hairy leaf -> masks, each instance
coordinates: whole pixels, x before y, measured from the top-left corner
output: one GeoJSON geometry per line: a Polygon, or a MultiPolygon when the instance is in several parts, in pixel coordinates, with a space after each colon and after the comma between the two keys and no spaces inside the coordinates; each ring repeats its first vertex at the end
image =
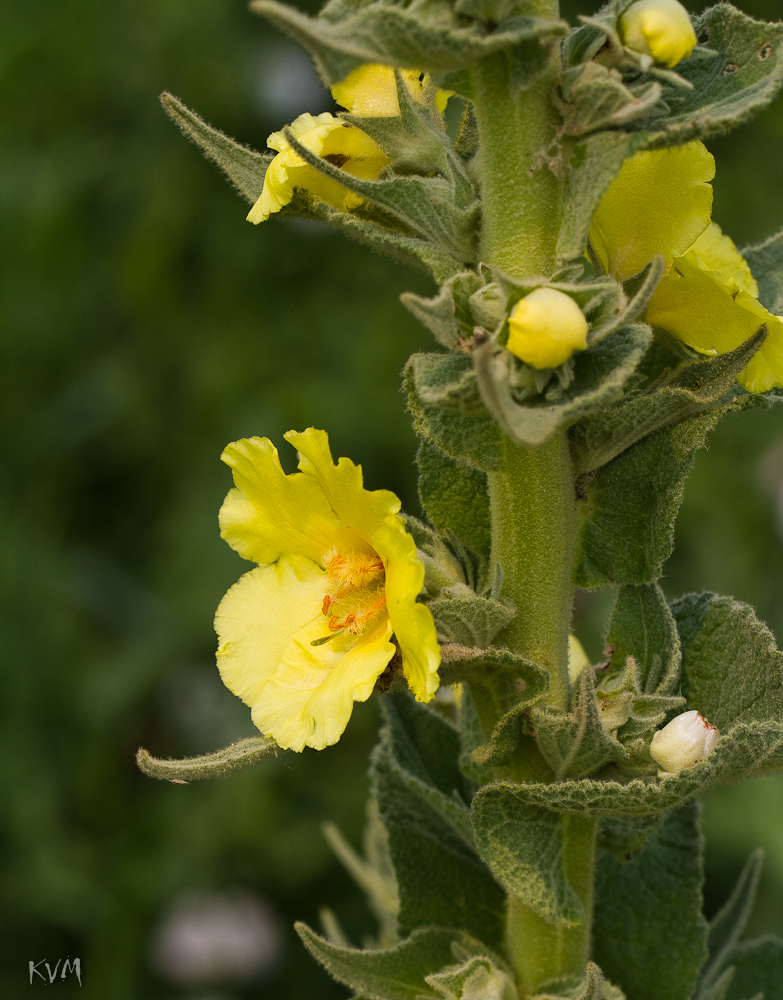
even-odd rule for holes
{"type": "Polygon", "coordinates": [[[597,780],[589,778],[551,783],[526,783],[498,782],[479,789],[474,800],[473,810],[479,807],[479,800],[498,798],[505,803],[511,796],[521,803],[566,813],[606,816],[622,815],[637,816],[653,815],[681,805],[694,796],[715,787],[740,779],[783,769],[783,722],[739,724],[719,740],[710,757],[705,761],[670,777],[632,780],[626,783],[612,780],[597,780]]]}
{"type": "Polygon", "coordinates": [[[783,995],[783,940],[771,935],[737,945],[726,955],[726,965],[733,970],[733,974],[726,996],[726,1000],[775,1000],[783,995]]]}
{"type": "Polygon", "coordinates": [[[483,796],[480,791],[474,799],[473,821],[478,849],[497,879],[508,892],[549,922],[573,925],[584,921],[584,911],[581,901],[568,882],[565,874],[563,858],[564,825],[569,820],[552,812],[520,801],[509,788],[501,784],[489,786],[496,794],[483,796]]]}
{"type": "MultiPolygon", "coordinates": [[[[486,474],[465,462],[451,458],[427,440],[421,440],[417,456],[419,472],[418,488],[422,505],[431,523],[440,530],[451,530],[466,546],[485,558],[489,558],[491,539],[489,504],[486,474]]],[[[481,645],[470,641],[470,645],[481,645]]]]}
{"type": "Polygon", "coordinates": [[[656,693],[670,695],[679,685],[680,644],[675,621],[660,587],[657,583],[638,585],[627,585],[619,588],[606,640],[612,651],[612,670],[622,670],[627,657],[632,656],[639,670],[640,691],[650,694],[656,693]]]}
{"type": "Polygon", "coordinates": [[[623,863],[607,853],[600,858],[597,872],[593,938],[595,957],[606,974],[635,1000],[689,1000],[707,952],[707,925],[702,915],[703,847],[699,824],[699,805],[690,803],[683,808],[669,814],[629,863],[623,863]]]}
{"type": "Polygon", "coordinates": [[[707,593],[682,598],[672,606],[683,646],[682,689],[690,708],[696,709],[724,733],[736,724],[783,719],[783,654],[777,650],[774,638],[768,628],[758,620],[752,607],[730,598],[707,593]]]}
{"type": "Polygon", "coordinates": [[[750,267],[751,271],[759,286],[759,301],[774,315],[783,315],[783,230],[759,245],[743,248],[742,253],[750,267]]]}
{"type": "Polygon", "coordinates": [[[445,596],[429,603],[429,607],[435,620],[439,641],[443,644],[457,644],[461,647],[469,647],[475,650],[487,651],[496,635],[512,621],[516,614],[514,609],[500,602],[474,594],[465,586],[463,596],[445,596]]]}

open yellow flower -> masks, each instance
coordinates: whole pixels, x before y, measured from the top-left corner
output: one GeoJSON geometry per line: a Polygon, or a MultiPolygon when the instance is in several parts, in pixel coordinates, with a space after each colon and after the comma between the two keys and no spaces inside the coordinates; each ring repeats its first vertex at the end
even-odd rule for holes
{"type": "MultiPolygon", "coordinates": [[[[342,81],[332,86],[331,91],[336,102],[356,116],[369,117],[394,117],[400,114],[399,102],[394,68],[383,64],[363,64],[356,68],[342,81]]],[[[424,84],[428,77],[423,77],[420,71],[413,69],[402,69],[400,73],[411,97],[419,103],[424,103],[424,84]]],[[[437,90],[435,99],[438,110],[443,113],[452,92],[437,90]]]]}
{"type": "MultiPolygon", "coordinates": [[[[255,224],[265,221],[292,200],[295,188],[302,188],[339,210],[346,211],[362,203],[362,199],[343,185],[308,165],[291,146],[282,131],[268,136],[267,145],[278,152],[267,169],[261,194],[247,216],[247,220],[255,224]]],[[[350,174],[361,179],[376,179],[391,161],[374,141],[362,130],[327,113],[315,116],[306,113],[298,117],[290,127],[295,138],[307,149],[350,174]]]]}
{"type": "Polygon", "coordinates": [[[758,300],[758,287],[748,266],[732,242],[711,219],[714,159],[701,142],[692,142],[680,147],[640,152],[628,159],[599,205],[592,222],[589,239],[596,257],[606,271],[622,281],[642,270],[656,254],[663,254],[667,269],[647,308],[647,322],[666,330],[697,351],[706,354],[729,353],[766,325],[767,339],[739,377],[740,384],[750,392],[762,392],[783,384],[783,321],[767,311],[758,300]]]}
{"type": "Polygon", "coordinates": [[[431,612],[415,600],[423,585],[424,567],[417,557],[415,544],[399,513],[400,501],[392,492],[364,490],[361,469],[345,457],[334,464],[325,432],[311,428],[301,433],[290,431],[284,436],[299,452],[299,473],[284,474],[274,445],[266,438],[243,439],[228,446],[221,457],[233,470],[235,486],[227,496],[220,513],[221,535],[240,555],[259,564],[228,591],[217,610],[215,625],[219,637],[218,664],[224,684],[251,707],[254,725],[284,748],[300,751],[306,746],[321,749],[338,741],[349,720],[354,701],[365,701],[398,649],[403,673],[418,701],[429,701],[437,689],[440,654],[431,612]]]}

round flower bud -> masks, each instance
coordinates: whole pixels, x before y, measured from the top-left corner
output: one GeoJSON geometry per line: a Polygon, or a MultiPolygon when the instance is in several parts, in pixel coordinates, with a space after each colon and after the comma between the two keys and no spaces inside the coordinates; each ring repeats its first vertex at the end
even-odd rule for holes
{"type": "Polygon", "coordinates": [[[678,716],[662,729],[654,734],[650,747],[650,754],[663,772],[677,773],[705,760],[711,753],[720,736],[718,729],[710,724],[697,710],[691,710],[678,716]]]}
{"type": "Polygon", "coordinates": [[[576,351],[586,349],[588,324],[583,313],[575,301],[563,292],[550,288],[539,288],[529,294],[517,303],[508,320],[509,334],[506,346],[511,353],[534,368],[539,370],[555,368],[567,361],[576,351]]]}
{"type": "Polygon", "coordinates": [[[619,31],[624,44],[631,50],[650,56],[657,62],[672,68],[688,56],[698,42],[687,10],[676,0],[636,0],[619,18],[619,31]]]}

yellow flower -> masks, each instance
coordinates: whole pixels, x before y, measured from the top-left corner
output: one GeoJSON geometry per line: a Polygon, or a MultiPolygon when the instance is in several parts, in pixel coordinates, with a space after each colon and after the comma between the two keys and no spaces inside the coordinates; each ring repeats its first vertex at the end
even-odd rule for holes
{"type": "Polygon", "coordinates": [[[306,746],[321,749],[338,741],[349,720],[354,701],[365,701],[395,653],[400,650],[402,671],[418,701],[429,701],[437,690],[440,655],[431,612],[416,600],[425,576],[412,536],[406,532],[398,498],[392,492],[364,490],[361,469],[345,457],[334,464],[325,432],[311,428],[301,433],[290,431],[284,436],[299,452],[299,473],[284,474],[276,450],[268,439],[243,439],[228,446],[221,457],[233,470],[235,486],[227,496],[220,513],[221,535],[240,555],[259,564],[228,591],[217,610],[215,625],[219,637],[218,664],[224,684],[251,707],[254,725],[284,748],[300,751],[306,746]]]}
{"type": "Polygon", "coordinates": [[[538,370],[555,368],[567,361],[576,351],[586,349],[588,324],[583,313],[575,301],[564,293],[554,289],[541,287],[533,291],[518,302],[509,317],[509,335],[506,347],[511,353],[538,370]]]}
{"type": "MultiPolygon", "coordinates": [[[[262,193],[247,216],[248,221],[257,224],[266,220],[292,200],[295,188],[302,188],[339,210],[346,211],[359,205],[362,199],[337,181],[326,176],[305,162],[289,144],[282,132],[268,136],[267,145],[278,152],[267,168],[262,193]]],[[[350,174],[361,179],[376,179],[391,161],[368,135],[358,128],[327,113],[315,117],[306,113],[298,117],[290,127],[296,139],[307,149],[350,174]]]]}
{"type": "Polygon", "coordinates": [[[650,56],[657,62],[672,68],[688,56],[698,42],[687,10],[676,0],[639,0],[626,9],[619,21],[620,34],[624,44],[631,50],[650,56]]]}
{"type": "Polygon", "coordinates": [[[642,270],[656,254],[663,254],[667,269],[648,306],[646,321],[669,332],[704,355],[725,353],[735,349],[765,325],[768,338],[739,377],[740,384],[750,392],[762,392],[783,384],[783,321],[766,310],[758,300],[758,287],[748,266],[729,237],[711,219],[714,159],[700,141],[683,146],[637,153],[626,162],[599,205],[592,222],[590,240],[593,251],[606,271],[622,281],[642,270]]]}
{"type": "MultiPolygon", "coordinates": [[[[357,117],[397,117],[400,112],[394,68],[383,64],[363,64],[355,69],[342,81],[332,86],[331,91],[335,101],[357,117]]],[[[428,79],[417,70],[405,69],[400,71],[404,82],[412,98],[419,103],[424,103],[424,86],[428,79]]],[[[436,93],[436,106],[442,114],[452,93],[440,89],[436,93]]]]}

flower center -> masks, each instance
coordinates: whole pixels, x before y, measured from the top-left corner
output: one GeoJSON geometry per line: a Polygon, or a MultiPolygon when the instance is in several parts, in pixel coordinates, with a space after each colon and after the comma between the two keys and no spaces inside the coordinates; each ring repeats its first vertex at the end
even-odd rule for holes
{"type": "Polygon", "coordinates": [[[360,635],[385,609],[385,569],[382,560],[376,555],[357,554],[353,553],[345,554],[333,550],[326,555],[326,569],[327,591],[322,602],[322,612],[326,619],[329,634],[311,643],[320,646],[341,633],[360,635]]]}

